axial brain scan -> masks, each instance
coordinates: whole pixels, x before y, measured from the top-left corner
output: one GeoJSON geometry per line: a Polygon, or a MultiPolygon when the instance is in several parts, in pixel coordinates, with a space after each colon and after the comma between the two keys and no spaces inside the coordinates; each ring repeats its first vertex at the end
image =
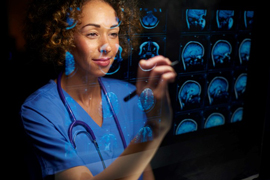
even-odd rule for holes
{"type": "Polygon", "coordinates": [[[137,143],[140,142],[142,142],[140,143],[149,141],[153,140],[153,138],[152,129],[150,127],[146,126],[145,126],[141,128],[138,134],[135,139],[136,144],[137,143]]]}
{"type": "Polygon", "coordinates": [[[203,45],[201,43],[194,41],[189,41],[185,46],[182,52],[182,61],[184,69],[185,71],[187,67],[197,65],[202,65],[204,60],[203,61],[204,51],[205,51],[203,45]]]}
{"type": "Polygon", "coordinates": [[[147,8],[140,8],[140,11],[145,11],[146,13],[146,15],[141,18],[140,19],[141,25],[146,29],[152,29],[156,27],[159,23],[159,19],[154,15],[154,13],[161,12],[163,11],[160,9],[158,9],[154,8],[150,10],[147,8]]]}
{"type": "Polygon", "coordinates": [[[247,38],[245,39],[244,39],[240,45],[239,50],[239,54],[240,64],[242,64],[244,62],[248,61],[250,56],[251,40],[252,39],[247,38]]]}
{"type": "Polygon", "coordinates": [[[209,85],[208,90],[208,94],[209,102],[211,105],[214,101],[219,100],[226,99],[228,95],[228,91],[229,85],[227,79],[223,78],[225,77],[220,77],[218,76],[214,78],[209,85]]]}
{"type": "Polygon", "coordinates": [[[216,18],[217,26],[220,30],[221,28],[224,29],[228,29],[228,30],[232,28],[233,24],[234,11],[232,10],[217,10],[216,13],[216,18]]]}
{"type": "Polygon", "coordinates": [[[206,17],[207,12],[206,10],[200,9],[187,9],[186,12],[186,21],[188,29],[196,28],[197,29],[203,30],[205,28],[206,24],[205,15],[206,17]]]}
{"type": "Polygon", "coordinates": [[[181,110],[182,109],[186,106],[195,105],[200,103],[201,86],[200,85],[198,82],[191,80],[187,80],[182,86],[178,94],[178,98],[180,103],[181,110]]]}
{"type": "Polygon", "coordinates": [[[243,94],[244,94],[244,93],[246,89],[247,79],[247,75],[248,74],[244,73],[240,75],[239,76],[236,81],[235,84],[234,88],[236,99],[243,94]]]}
{"type": "Polygon", "coordinates": [[[148,59],[155,56],[159,55],[159,46],[156,42],[149,40],[145,42],[143,42],[140,46],[140,50],[139,55],[141,59],[148,59]]]}
{"type": "Polygon", "coordinates": [[[224,40],[218,40],[214,45],[212,49],[211,55],[212,57],[212,61],[214,68],[216,65],[217,64],[222,64],[226,62],[229,62],[231,58],[230,59],[230,55],[232,50],[231,44],[228,41],[224,40]]]}
{"type": "Polygon", "coordinates": [[[223,115],[219,113],[212,113],[207,119],[204,126],[205,128],[209,128],[222,125],[225,123],[225,119],[223,115]]]}
{"type": "Polygon", "coordinates": [[[197,129],[197,124],[194,120],[190,119],[186,119],[182,121],[177,127],[175,134],[177,135],[186,133],[194,131],[198,130],[197,129]]]}
{"type": "Polygon", "coordinates": [[[231,120],[232,124],[233,122],[242,121],[243,113],[243,108],[241,107],[239,108],[234,112],[232,116],[231,120]]]}
{"type": "Polygon", "coordinates": [[[152,90],[149,88],[147,88],[143,90],[139,97],[138,104],[138,105],[140,109],[145,111],[149,111],[154,107],[155,101],[154,95],[152,90]]]}

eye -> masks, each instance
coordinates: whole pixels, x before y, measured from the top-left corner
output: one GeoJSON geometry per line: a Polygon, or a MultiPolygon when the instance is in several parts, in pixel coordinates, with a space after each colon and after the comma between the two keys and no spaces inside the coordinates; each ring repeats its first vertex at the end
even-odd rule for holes
{"type": "Polygon", "coordinates": [[[87,37],[91,38],[95,38],[99,35],[98,34],[93,32],[94,33],[89,33],[88,32],[87,37]]]}
{"type": "Polygon", "coordinates": [[[113,38],[117,38],[118,37],[118,33],[116,32],[114,33],[110,33],[110,36],[113,38]]]}

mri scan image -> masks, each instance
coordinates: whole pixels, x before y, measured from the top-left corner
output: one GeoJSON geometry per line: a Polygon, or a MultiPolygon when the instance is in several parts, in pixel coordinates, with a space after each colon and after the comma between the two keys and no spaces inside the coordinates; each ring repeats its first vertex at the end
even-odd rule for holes
{"type": "Polygon", "coordinates": [[[119,70],[121,66],[121,62],[123,61],[122,54],[122,48],[120,45],[119,48],[118,52],[115,57],[114,60],[114,61],[109,70],[106,74],[107,75],[111,75],[119,71],[119,70]]]}
{"type": "Polygon", "coordinates": [[[227,99],[228,95],[229,84],[226,78],[219,76],[218,76],[214,78],[213,79],[210,83],[208,87],[208,95],[209,103],[210,105],[217,102],[221,102],[227,99]]]}
{"type": "Polygon", "coordinates": [[[159,48],[160,48],[158,44],[158,43],[155,42],[149,39],[148,41],[143,42],[140,46],[140,50],[139,55],[141,59],[148,59],[153,57],[159,55],[159,48]]]}
{"type": "Polygon", "coordinates": [[[243,115],[243,108],[241,107],[237,109],[236,109],[232,116],[231,121],[231,123],[238,122],[238,121],[242,121],[243,115]]]}
{"type": "Polygon", "coordinates": [[[234,22],[233,17],[234,19],[234,11],[232,10],[217,10],[216,13],[216,17],[217,27],[220,29],[225,29],[230,30],[232,27],[234,22]]]}
{"type": "Polygon", "coordinates": [[[162,9],[160,8],[154,8],[150,9],[146,8],[140,8],[140,11],[143,12],[144,12],[144,14],[140,19],[141,24],[143,28],[148,29],[153,29],[158,26],[158,25],[160,21],[156,15],[158,13],[162,13],[162,9]]]}
{"type": "Polygon", "coordinates": [[[224,40],[218,40],[214,45],[212,49],[211,55],[213,66],[214,68],[217,65],[222,65],[222,64],[230,62],[231,58],[232,47],[230,43],[228,41],[224,40]]]}
{"type": "Polygon", "coordinates": [[[177,127],[175,134],[177,135],[186,133],[196,131],[198,127],[197,122],[192,119],[183,119],[185,120],[181,121],[177,127]]]}
{"type": "Polygon", "coordinates": [[[149,126],[145,126],[141,128],[138,134],[135,138],[135,142],[138,143],[146,142],[149,141],[153,140],[153,137],[152,130],[149,126]]]}
{"type": "Polygon", "coordinates": [[[207,10],[201,9],[187,9],[186,12],[186,21],[188,29],[194,29],[203,30],[205,28],[206,24],[206,19],[205,19],[207,12],[207,10]]]}
{"type": "Polygon", "coordinates": [[[237,79],[234,86],[234,90],[236,99],[237,99],[243,95],[246,89],[247,79],[247,75],[246,73],[242,73],[237,79]]]}
{"type": "Polygon", "coordinates": [[[189,67],[201,65],[203,65],[204,59],[203,59],[205,51],[203,45],[200,43],[196,41],[191,41],[187,43],[183,49],[182,54],[182,61],[184,69],[185,70],[189,67]]]}
{"type": "Polygon", "coordinates": [[[225,117],[220,113],[212,113],[207,119],[205,123],[204,128],[209,128],[217,126],[224,125],[225,123],[225,117]]]}
{"type": "Polygon", "coordinates": [[[99,141],[101,142],[98,142],[100,150],[105,151],[112,151],[112,149],[117,148],[118,144],[116,143],[117,141],[117,139],[115,135],[111,133],[110,134],[106,134],[102,136],[100,140],[99,141]]]}
{"type": "Polygon", "coordinates": [[[143,90],[139,97],[138,101],[138,105],[140,109],[147,112],[151,110],[154,106],[155,104],[155,100],[153,92],[150,88],[147,88],[143,90]]]}
{"type": "Polygon", "coordinates": [[[198,82],[191,80],[189,80],[185,82],[180,89],[178,95],[178,99],[180,103],[180,106],[181,110],[185,107],[196,106],[200,104],[201,97],[200,99],[201,91],[201,86],[198,82]]]}
{"type": "Polygon", "coordinates": [[[253,23],[254,17],[254,11],[244,11],[244,20],[245,28],[251,28],[253,23]]]}
{"type": "Polygon", "coordinates": [[[251,43],[251,39],[247,38],[245,39],[244,39],[240,45],[239,50],[239,56],[240,64],[244,63],[242,62],[247,62],[249,60],[250,54],[251,43]]]}

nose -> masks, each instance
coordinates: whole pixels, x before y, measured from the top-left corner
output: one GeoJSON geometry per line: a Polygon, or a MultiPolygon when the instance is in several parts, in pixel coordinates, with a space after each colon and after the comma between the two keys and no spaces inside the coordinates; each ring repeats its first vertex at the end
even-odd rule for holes
{"type": "Polygon", "coordinates": [[[102,41],[101,39],[99,50],[101,54],[109,54],[107,53],[111,52],[112,48],[107,38],[105,36],[103,39],[102,37],[102,41]]]}

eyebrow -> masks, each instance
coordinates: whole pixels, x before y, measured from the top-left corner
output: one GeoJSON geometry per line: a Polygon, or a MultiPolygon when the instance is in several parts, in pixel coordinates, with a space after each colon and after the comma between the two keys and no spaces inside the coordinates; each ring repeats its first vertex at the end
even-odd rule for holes
{"type": "MultiPolygon", "coordinates": [[[[98,28],[102,27],[98,24],[94,24],[90,23],[85,25],[80,29],[82,29],[88,26],[93,26],[97,28],[98,28]]],[[[110,27],[111,29],[119,26],[118,24],[114,25],[113,25],[110,27]]]]}

